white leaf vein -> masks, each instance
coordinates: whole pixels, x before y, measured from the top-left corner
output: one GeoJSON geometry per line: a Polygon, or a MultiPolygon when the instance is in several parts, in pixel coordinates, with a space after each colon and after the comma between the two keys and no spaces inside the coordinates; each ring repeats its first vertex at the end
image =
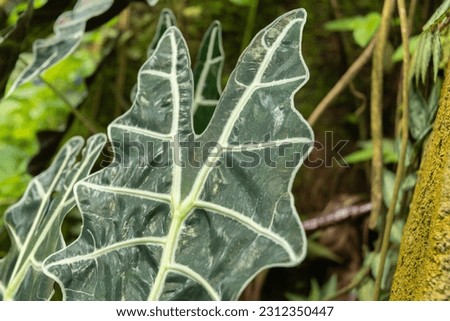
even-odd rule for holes
{"type": "Polygon", "coordinates": [[[307,144],[312,142],[312,140],[308,138],[302,137],[297,137],[293,138],[289,138],[260,143],[253,143],[234,145],[229,144],[224,146],[223,149],[227,151],[238,151],[245,150],[243,151],[260,150],[272,147],[277,147],[282,145],[291,144],[307,144]]]}
{"type": "Polygon", "coordinates": [[[279,235],[268,229],[260,225],[250,218],[238,212],[220,205],[209,202],[198,200],[200,201],[196,201],[194,205],[198,208],[203,208],[232,219],[238,222],[256,233],[269,239],[283,248],[289,256],[291,260],[296,260],[296,255],[289,243],[285,239],[279,235]]]}
{"type": "Polygon", "coordinates": [[[220,300],[220,296],[216,291],[205,278],[204,279],[201,275],[190,268],[184,265],[179,264],[175,263],[173,263],[168,267],[169,271],[176,272],[190,278],[201,285],[208,293],[213,300],[218,301],[220,300]]]}
{"type": "Polygon", "coordinates": [[[171,194],[166,194],[153,192],[142,190],[136,189],[123,187],[107,186],[86,182],[81,182],[78,186],[84,186],[96,190],[103,192],[119,194],[134,197],[152,200],[166,203],[170,203],[171,199],[171,194]]]}
{"type": "Polygon", "coordinates": [[[128,132],[139,134],[145,136],[153,137],[162,140],[169,140],[173,139],[173,135],[171,134],[165,134],[146,129],[133,126],[117,124],[111,124],[110,127],[112,129],[116,128],[128,132]]]}
{"type": "Polygon", "coordinates": [[[172,76],[171,74],[164,72],[156,70],[142,70],[141,73],[141,75],[148,75],[155,76],[163,78],[170,80],[172,76]]]}
{"type": "Polygon", "coordinates": [[[50,263],[45,265],[45,269],[51,268],[54,266],[71,264],[82,261],[92,260],[115,251],[118,251],[122,249],[136,246],[147,245],[153,245],[162,246],[165,244],[166,238],[164,237],[142,237],[140,238],[135,238],[115,243],[105,247],[97,249],[87,254],[75,256],[50,263]]]}

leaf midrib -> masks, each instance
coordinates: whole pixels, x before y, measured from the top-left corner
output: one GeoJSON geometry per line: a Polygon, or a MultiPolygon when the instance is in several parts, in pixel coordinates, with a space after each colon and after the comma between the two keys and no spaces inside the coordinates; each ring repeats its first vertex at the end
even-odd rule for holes
{"type": "MultiPolygon", "coordinates": [[[[204,187],[204,185],[212,167],[208,167],[203,164],[194,182],[192,190],[183,201],[180,200],[181,184],[181,168],[173,160],[173,185],[175,193],[171,201],[171,207],[172,219],[167,237],[166,247],[164,247],[160,266],[151,290],[148,299],[153,301],[159,299],[163,289],[166,276],[173,262],[178,239],[181,231],[182,224],[192,211],[204,187]]],[[[246,89],[231,114],[218,141],[219,146],[225,144],[230,135],[234,125],[248,101],[261,84],[261,79],[269,64],[276,50],[283,39],[292,26],[303,19],[297,18],[288,23],[283,29],[266,54],[260,68],[252,82],[246,89]]],[[[172,74],[171,85],[174,104],[173,121],[176,119],[178,124],[179,100],[178,83],[174,81],[172,74]]],[[[177,55],[172,54],[172,73],[176,70],[176,59],[177,55]]],[[[223,152],[223,148],[216,154],[214,163],[218,160],[223,152]]],[[[174,44],[174,37],[171,33],[171,39],[172,49],[177,48],[174,44]]],[[[174,133],[175,126],[174,121],[172,124],[172,133],[174,133]]]]}

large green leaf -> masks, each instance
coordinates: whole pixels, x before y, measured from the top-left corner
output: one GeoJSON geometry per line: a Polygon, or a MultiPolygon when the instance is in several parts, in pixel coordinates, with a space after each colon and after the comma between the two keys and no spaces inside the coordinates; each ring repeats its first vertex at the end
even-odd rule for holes
{"type": "Polygon", "coordinates": [[[49,257],[44,264],[45,273],[59,282],[66,300],[229,300],[236,299],[247,283],[262,269],[272,266],[291,266],[299,263],[305,256],[306,238],[294,206],[293,197],[290,191],[296,171],[312,147],[313,134],[311,128],[293,106],[293,95],[308,79],[309,73],[301,55],[301,34],[307,13],[301,9],[285,14],[259,33],[241,57],[230,79],[208,128],[200,136],[194,133],[192,123],[193,81],[188,50],[180,32],[174,27],[168,29],[153,54],[139,71],[137,96],[131,109],[108,127],[108,134],[115,147],[115,158],[112,164],[77,184],[74,191],[83,217],[83,228],[80,237],[65,249],[49,257]],[[186,148],[186,144],[197,146],[202,148],[186,148]]]}
{"type": "Polygon", "coordinates": [[[0,298],[6,300],[48,300],[52,295],[54,281],[43,274],[42,269],[42,262],[51,254],[65,246],[60,230],[63,218],[75,205],[73,190],[74,184],[88,175],[100,152],[106,140],[105,135],[99,134],[89,139],[83,154],[83,160],[75,163],[84,143],[83,138],[75,137],[66,143],[49,168],[31,181],[24,195],[20,201],[8,209],[5,216],[5,222],[12,242],[12,246],[7,256],[0,261],[0,298]]]}

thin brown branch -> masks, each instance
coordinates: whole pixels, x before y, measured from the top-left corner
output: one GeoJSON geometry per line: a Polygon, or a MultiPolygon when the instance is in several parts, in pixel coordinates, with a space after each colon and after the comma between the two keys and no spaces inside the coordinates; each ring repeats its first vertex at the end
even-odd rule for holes
{"type": "MultiPolygon", "coordinates": [[[[127,45],[124,41],[118,45],[118,57],[117,55],[118,71],[115,86],[115,92],[116,96],[115,105],[114,112],[115,110],[115,116],[117,117],[121,115],[123,111],[125,103],[124,94],[125,88],[126,74],[128,62],[127,53],[127,45]]],[[[119,17],[118,27],[120,32],[123,34],[128,30],[130,25],[131,10],[129,5],[121,14],[119,17]]]]}
{"type": "Polygon", "coordinates": [[[408,25],[409,32],[413,31],[412,30],[414,20],[414,16],[416,11],[417,5],[417,0],[411,0],[409,8],[408,25]]]}
{"type": "Polygon", "coordinates": [[[369,60],[372,54],[376,40],[376,36],[349,68],[334,86],[316,107],[313,112],[308,119],[308,122],[313,126],[330,105],[341,93],[351,82],[369,60]]]}
{"type": "Polygon", "coordinates": [[[374,49],[371,80],[371,106],[370,110],[371,118],[371,132],[373,147],[372,169],[371,178],[371,200],[373,205],[369,222],[369,228],[375,229],[382,207],[382,176],[383,166],[382,143],[383,136],[382,121],[382,108],[383,86],[384,60],[385,50],[390,27],[392,14],[395,7],[395,0],[385,0],[382,12],[382,16],[376,44],[374,49]]]}
{"type": "MultiPolygon", "coordinates": [[[[408,141],[409,121],[408,101],[409,87],[409,78],[410,58],[409,51],[405,49],[403,57],[402,97],[402,142],[399,161],[394,183],[394,187],[393,194],[386,219],[386,225],[384,231],[380,254],[380,259],[375,283],[374,296],[374,300],[378,300],[380,293],[385,263],[390,243],[390,236],[395,214],[395,210],[399,193],[405,170],[406,154],[408,141]]],[[[409,48],[409,31],[405,0],[397,0],[397,4],[400,18],[402,42],[403,42],[403,48],[409,48]]]]}
{"type": "Polygon", "coordinates": [[[372,203],[367,203],[359,205],[354,205],[341,208],[337,210],[317,217],[311,218],[303,222],[303,226],[306,232],[310,233],[330,226],[339,224],[347,221],[353,219],[360,217],[369,213],[372,207],[372,203]]]}
{"type": "Polygon", "coordinates": [[[99,131],[96,124],[94,124],[91,120],[86,117],[74,106],[71,103],[65,96],[65,95],[58,90],[58,88],[51,83],[46,80],[41,76],[39,76],[40,80],[44,82],[48,88],[52,90],[69,108],[71,113],[88,129],[91,134],[94,134],[99,132],[99,131]]]}

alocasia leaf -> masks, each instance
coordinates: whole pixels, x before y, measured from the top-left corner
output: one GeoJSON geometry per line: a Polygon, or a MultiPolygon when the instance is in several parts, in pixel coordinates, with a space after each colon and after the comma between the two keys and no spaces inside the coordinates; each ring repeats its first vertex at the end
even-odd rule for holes
{"type": "Polygon", "coordinates": [[[107,167],[75,185],[76,200],[83,217],[82,233],[74,243],[51,256],[44,263],[45,273],[59,282],[65,299],[74,300],[234,300],[256,273],[270,266],[291,266],[299,263],[305,256],[306,239],[290,191],[296,171],[312,147],[313,134],[311,128],[293,106],[293,95],[308,79],[309,73],[301,55],[301,35],[307,12],[301,9],[285,14],[259,33],[241,57],[224,91],[208,128],[200,135],[194,134],[192,121],[193,81],[188,50],[180,32],[174,26],[167,30],[155,51],[139,71],[137,96],[130,110],[108,127],[108,135],[115,149],[115,160],[107,167]]]}
{"type": "MultiPolygon", "coordinates": [[[[60,61],[72,53],[80,44],[85,31],[86,23],[88,20],[105,12],[112,6],[114,0],[78,0],[72,11],[66,12],[59,16],[54,26],[55,35],[47,39],[41,39],[36,41],[33,45],[33,58],[31,63],[18,77],[10,88],[8,95],[19,86],[35,77],[60,61]]],[[[151,5],[156,4],[157,0],[146,0],[151,5]]]]}
{"type": "Polygon", "coordinates": [[[205,35],[200,46],[194,70],[194,79],[195,89],[193,105],[192,109],[194,114],[194,125],[196,133],[202,133],[208,124],[217,105],[222,91],[221,81],[222,75],[222,70],[225,56],[223,51],[221,25],[217,20],[210,26],[205,35]]]}
{"type": "Polygon", "coordinates": [[[54,280],[46,277],[42,271],[42,262],[51,254],[65,246],[60,230],[63,219],[69,210],[76,206],[73,191],[74,184],[88,175],[98,156],[106,140],[105,135],[99,134],[90,138],[83,153],[83,158],[80,162],[76,162],[84,143],[83,139],[79,137],[72,138],[62,148],[49,168],[31,181],[24,195],[20,201],[8,209],[5,216],[6,226],[12,242],[12,246],[7,255],[0,262],[0,299],[7,300],[47,300],[52,296],[54,280]]]}

